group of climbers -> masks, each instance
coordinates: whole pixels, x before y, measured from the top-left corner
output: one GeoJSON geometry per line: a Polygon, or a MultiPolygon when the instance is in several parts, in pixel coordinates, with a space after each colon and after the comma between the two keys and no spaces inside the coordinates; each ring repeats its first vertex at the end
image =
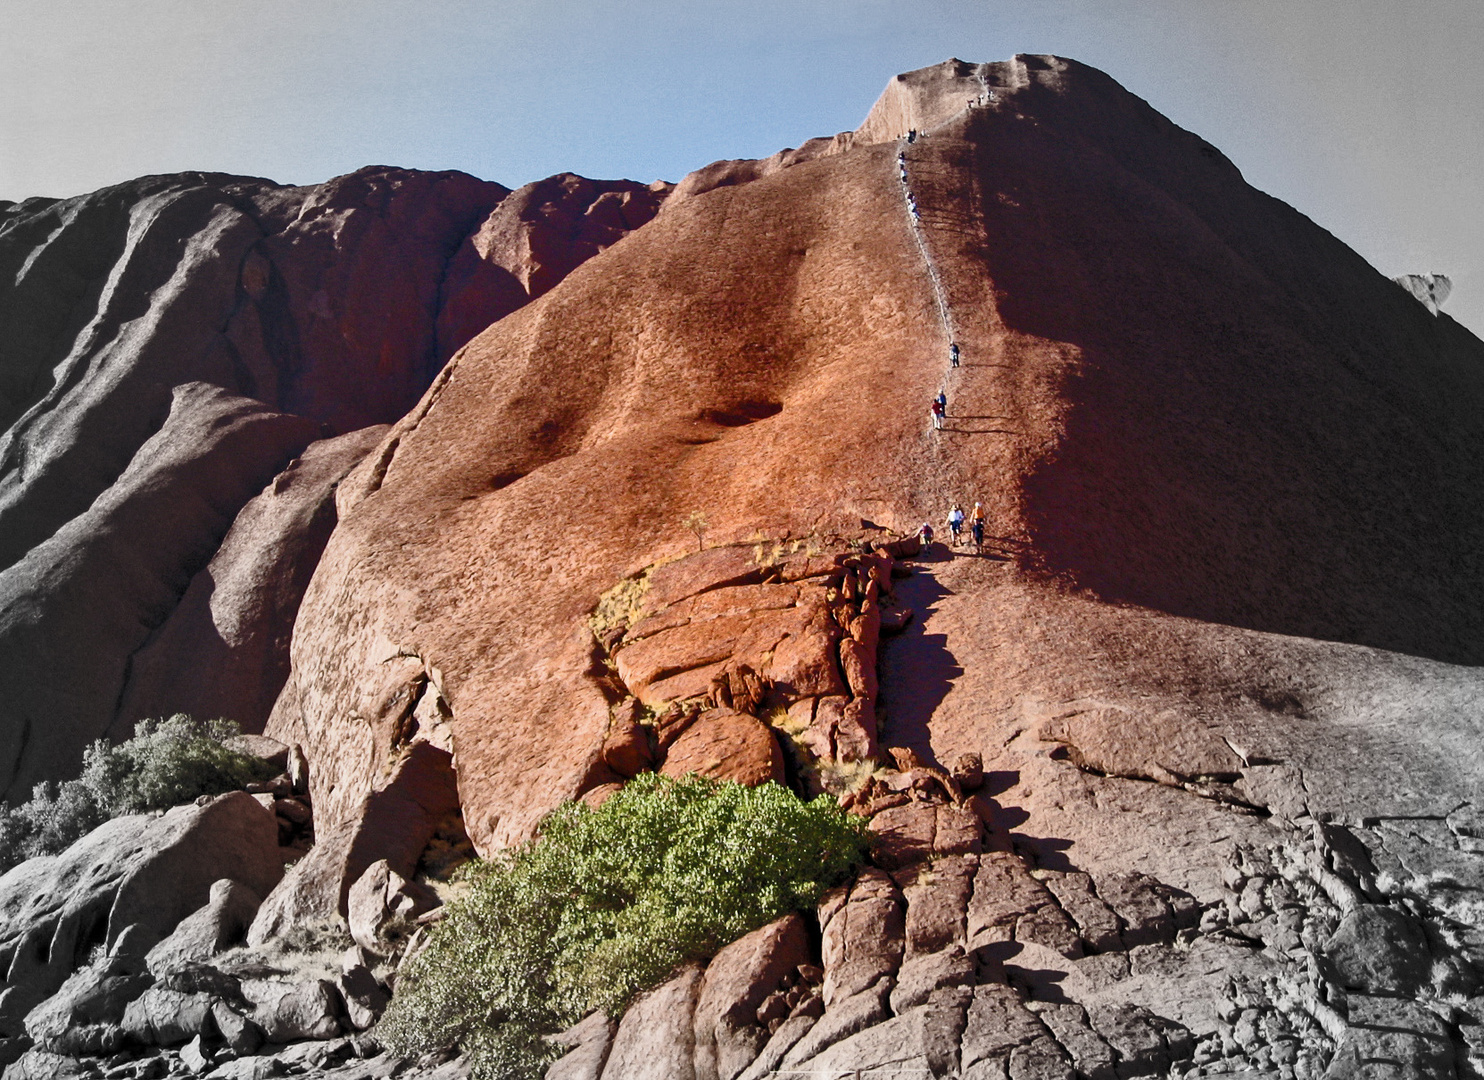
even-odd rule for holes
{"type": "MultiPolygon", "coordinates": [[[[915,196],[910,187],[905,150],[900,149],[896,158],[899,179],[902,185],[908,211],[914,228],[921,228],[921,215],[915,196]]],[[[933,430],[942,430],[947,413],[946,393],[940,389],[931,406],[933,430]]],[[[948,349],[950,369],[955,370],[960,367],[960,347],[956,341],[950,340],[948,349]]],[[[939,300],[944,322],[944,328],[952,339],[952,335],[945,304],[940,293],[939,300]]],[[[919,134],[915,129],[908,132],[904,141],[909,144],[914,143],[919,134]]],[[[935,290],[939,288],[935,280],[935,290]]],[[[927,254],[924,248],[925,259],[927,254]]]]}
{"type": "MultiPolygon", "coordinates": [[[[965,522],[968,523],[975,550],[981,549],[984,541],[986,515],[981,503],[975,501],[972,511],[966,515],[961,505],[956,502],[951,505],[946,518],[946,522],[951,538],[951,546],[960,546],[962,542],[962,532],[965,522]]],[[[933,541],[935,534],[931,522],[924,522],[919,531],[918,537],[923,549],[927,549],[933,541]]]]}
{"type": "MultiPolygon", "coordinates": [[[[946,520],[953,548],[962,545],[964,525],[967,521],[975,550],[981,549],[984,541],[986,515],[981,503],[975,501],[972,511],[966,515],[961,505],[955,501],[948,512],[946,520]]],[[[921,229],[921,216],[915,196],[910,187],[905,149],[899,149],[897,156],[898,175],[904,191],[907,207],[914,228],[921,229]]],[[[950,370],[957,370],[960,366],[960,348],[953,335],[941,289],[935,279],[934,284],[939,293],[945,331],[949,337],[948,354],[950,370]]],[[[941,388],[930,404],[933,430],[942,430],[947,413],[946,391],[941,388]]],[[[919,540],[925,552],[932,543],[935,535],[931,522],[924,522],[919,531],[919,540]]],[[[995,101],[995,93],[986,86],[985,92],[979,99],[969,101],[970,106],[995,101]]],[[[914,129],[907,133],[904,141],[908,144],[914,143],[920,134],[914,129]]],[[[929,273],[934,273],[929,259],[929,273]]],[[[925,247],[922,254],[927,258],[925,247]]]]}

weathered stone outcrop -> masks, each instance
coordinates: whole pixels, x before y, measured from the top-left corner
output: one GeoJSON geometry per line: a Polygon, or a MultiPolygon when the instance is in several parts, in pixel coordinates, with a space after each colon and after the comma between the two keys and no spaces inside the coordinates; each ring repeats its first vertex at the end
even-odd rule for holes
{"type": "Polygon", "coordinates": [[[139,719],[182,712],[199,717],[229,716],[249,731],[261,731],[288,674],[288,645],[300,600],[336,521],[332,494],[337,484],[377,443],[385,428],[374,427],[311,443],[240,510],[209,563],[193,579],[171,614],[130,657],[126,682],[108,734],[117,741],[129,737],[139,719]]]}
{"type": "Polygon", "coordinates": [[[96,945],[111,952],[128,936],[136,964],[130,975],[144,970],[144,951],[176,929],[182,920],[208,903],[217,881],[228,877],[261,896],[271,890],[283,874],[275,818],[251,796],[238,791],[198,805],[178,807],[160,816],[143,815],[114,818],[57,856],[38,857],[20,864],[0,878],[0,964],[4,969],[4,988],[0,992],[0,1035],[17,1036],[28,1012],[61,988],[96,945]]]}
{"type": "MultiPolygon", "coordinates": [[[[985,1077],[1234,1074],[1340,1078],[1386,1058],[1416,1076],[1454,1077],[1484,1070],[1480,742],[1484,648],[1484,344],[1386,279],[1302,215],[1247,186],[1231,162],[1098,72],[1057,57],[1020,56],[997,65],[951,62],[895,79],[860,129],[755,162],[719,162],[685,179],[651,223],[553,285],[563,257],[548,240],[595,252],[650,212],[660,192],[559,179],[439,230],[438,289],[384,287],[373,263],[401,242],[359,208],[367,197],[395,224],[425,220],[378,172],[319,193],[233,194],[306,223],[268,235],[223,211],[221,236],[243,237],[224,267],[202,245],[169,281],[215,315],[179,352],[254,383],[215,384],[341,431],[396,420],[335,491],[336,525],[298,609],[286,682],[267,729],[308,756],[318,843],[259,909],[251,936],[262,943],[303,918],[344,913],[351,887],[384,858],[380,919],[394,873],[410,880],[432,834],[459,811],[482,851],[524,840],[562,798],[599,799],[642,769],[671,769],[832,789],[873,824],[873,865],[820,903],[818,953],[786,970],[723,958],[687,965],[609,1026],[595,1020],[553,1075],[690,1078],[865,1070],[985,1077]],[[877,554],[862,543],[912,535],[954,502],[984,504],[986,541],[877,554]],[[293,328],[301,370],[253,362],[256,325],[293,328]],[[389,342],[396,378],[358,385],[363,349],[389,342]],[[525,305],[457,349],[480,306],[525,305]],[[333,258],[309,268],[289,259],[295,245],[333,258]],[[949,402],[939,430],[926,408],[940,390],[949,402]],[[369,236],[360,261],[335,242],[369,236]]],[[[25,475],[16,462],[44,444],[34,409],[0,448],[0,532],[18,557],[96,503],[164,415],[138,386],[128,439],[103,422],[25,475]]],[[[81,381],[76,358],[3,376],[15,415],[81,381]]],[[[271,993],[306,1005],[297,1032],[328,1033],[336,982],[271,993]]],[[[66,282],[67,305],[27,309],[27,334],[53,340],[92,287],[66,282]]],[[[0,238],[68,214],[103,213],[103,201],[8,211],[0,238]]],[[[198,989],[153,986],[147,993],[195,1017],[198,989]]],[[[204,1032],[166,1025],[196,1055],[214,1051],[204,1032]]],[[[188,212],[163,181],[150,213],[188,212]]],[[[56,267],[67,228],[28,267],[56,267]]],[[[96,988],[73,988],[82,1028],[96,988]]]]}
{"type": "Polygon", "coordinates": [[[184,592],[193,568],[207,562],[240,507],[316,437],[319,427],[304,418],[278,413],[203,382],[177,386],[167,419],[94,504],[0,573],[0,684],[7,720],[0,728],[0,777],[13,796],[26,794],[37,781],[75,776],[82,747],[105,732],[126,678],[130,656],[184,592]]]}
{"type": "Polygon", "coordinates": [[[330,491],[377,438],[369,426],[391,422],[413,405],[450,353],[652,216],[669,188],[561,176],[516,192],[463,175],[370,167],[321,185],[293,189],[257,179],[196,173],[143,179],[73,200],[31,200],[10,206],[0,224],[0,630],[8,645],[0,665],[0,781],[11,799],[24,796],[36,780],[71,775],[83,745],[102,734],[127,738],[138,718],[181,711],[229,717],[260,731],[287,675],[287,641],[300,598],[335,520],[330,491]],[[251,402],[278,427],[259,421],[250,447],[204,399],[212,393],[251,402]],[[92,610],[84,625],[68,607],[79,594],[92,610]]]}
{"type": "Polygon", "coordinates": [[[672,186],[661,181],[647,186],[629,181],[596,181],[565,172],[517,189],[499,203],[479,228],[467,237],[449,264],[444,282],[438,323],[439,355],[444,360],[493,321],[489,313],[498,310],[501,315],[550,290],[575,268],[655,217],[672,186]]]}

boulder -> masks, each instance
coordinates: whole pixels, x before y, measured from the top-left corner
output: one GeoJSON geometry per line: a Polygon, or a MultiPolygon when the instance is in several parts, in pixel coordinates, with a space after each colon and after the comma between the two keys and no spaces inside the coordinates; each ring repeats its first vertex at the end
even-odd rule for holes
{"type": "Polygon", "coordinates": [[[1091,877],[1086,873],[1049,871],[1043,874],[1043,882],[1054,895],[1060,906],[1076,923],[1078,932],[1089,950],[1095,953],[1112,951],[1122,947],[1118,917],[1094,892],[1091,877]]]}
{"type": "Polygon", "coordinates": [[[373,1026],[390,1001],[390,995],[377,981],[369,968],[363,964],[344,966],[336,984],[345,1006],[346,1015],[351,1027],[357,1030],[365,1030],[373,1026]]]}
{"type": "Polygon", "coordinates": [[[918,864],[896,872],[892,877],[902,890],[907,906],[905,928],[907,957],[935,953],[953,944],[963,945],[967,942],[966,913],[977,868],[977,858],[973,856],[949,855],[934,860],[929,864],[918,864]]]}
{"type": "MultiPolygon", "coordinates": [[[[440,823],[460,808],[450,753],[424,741],[416,741],[402,753],[382,783],[346,822],[316,821],[316,844],[284,877],[277,889],[267,896],[248,931],[247,941],[255,945],[273,938],[298,922],[330,920],[346,915],[349,891],[375,861],[385,860],[390,870],[410,881],[421,856],[440,823]]],[[[323,813],[321,801],[316,800],[316,811],[323,813]]]]}
{"type": "MultiPolygon", "coordinates": [[[[1350,1025],[1343,1031],[1323,1080],[1347,1080],[1351,1077],[1365,1077],[1371,1069],[1384,1076],[1374,1063],[1384,1063],[1383,1068],[1395,1068],[1393,1075],[1441,1080],[1459,1073],[1453,1042],[1447,1028],[1435,1013],[1416,1002],[1355,994],[1349,998],[1350,1025]]],[[[1470,1060],[1465,1068],[1473,1068],[1470,1060]]]]}
{"type": "Polygon", "coordinates": [[[898,869],[924,861],[933,853],[937,824],[937,807],[928,803],[914,803],[884,810],[872,817],[870,829],[874,839],[873,856],[878,865],[890,870],[898,869]]]}
{"type": "Polygon", "coordinates": [[[212,1080],[267,1080],[271,1078],[289,1075],[288,1068],[277,1057],[259,1056],[250,1056],[227,1061],[219,1065],[209,1074],[212,1080]]]}
{"type": "Polygon", "coordinates": [[[796,1071],[807,1075],[826,1076],[850,1075],[857,1071],[865,1075],[915,1074],[937,1076],[954,1075],[959,1057],[959,1035],[963,1031],[965,1010],[972,992],[964,987],[935,991],[924,1002],[839,1040],[821,1053],[797,1064],[796,1071]]]}
{"type": "Polygon", "coordinates": [[[120,970],[121,965],[106,960],[100,964],[78,970],[49,998],[30,1012],[25,1019],[26,1033],[39,1050],[71,1056],[108,1056],[117,1051],[123,1040],[122,1022],[128,1005],[151,986],[153,980],[148,974],[127,974],[120,970]]]}
{"type": "Polygon", "coordinates": [[[1063,932],[1055,938],[1057,949],[1078,939],[1051,893],[1042,882],[1032,877],[1024,862],[1013,853],[992,851],[981,854],[967,911],[966,927],[970,948],[979,948],[987,944],[1020,940],[1018,930],[1022,920],[1028,920],[1027,929],[1045,930],[1042,924],[1059,927],[1063,932]],[[1043,920],[1035,917],[1046,912],[1043,920]]]}
{"type": "Polygon", "coordinates": [[[285,1043],[306,1039],[324,1040],[340,1035],[342,1028],[339,1018],[343,1010],[337,989],[329,981],[321,979],[302,983],[292,983],[262,980],[243,980],[241,993],[254,1006],[251,1018],[268,1042],[285,1043]]]}
{"type": "Polygon", "coordinates": [[[31,1049],[21,1054],[19,1058],[7,1066],[3,1075],[5,1080],[93,1080],[103,1076],[103,1072],[96,1062],[83,1060],[39,1050],[31,1049]]]}
{"type": "Polygon", "coordinates": [[[1043,1002],[1031,1001],[1026,1006],[1047,1026],[1055,1040],[1068,1054],[1078,1075],[1086,1080],[1114,1080],[1118,1075],[1115,1062],[1116,1055],[1105,1039],[1092,1029],[1085,1010],[1080,1005],[1070,1002],[1043,1002]]]}
{"type": "Polygon", "coordinates": [[[566,1054],[549,1066],[545,1074],[545,1080],[600,1080],[619,1025],[600,1012],[595,1012],[565,1031],[546,1039],[555,1045],[570,1048],[566,1054]]]}
{"type": "Polygon", "coordinates": [[[233,1053],[244,1056],[254,1054],[263,1043],[263,1034],[258,1026],[224,1001],[213,1001],[210,1010],[213,1024],[222,1041],[233,1053]]]}
{"type": "Polygon", "coordinates": [[[896,975],[901,964],[904,950],[904,922],[902,893],[885,873],[875,868],[863,869],[854,882],[827,895],[820,905],[824,978],[822,995],[827,1011],[839,1002],[896,975]]]}
{"type": "Polygon", "coordinates": [[[1157,888],[1157,883],[1147,876],[1136,872],[1110,874],[1097,879],[1097,894],[1118,916],[1122,923],[1121,938],[1126,949],[1144,944],[1166,942],[1174,938],[1175,924],[1173,914],[1157,888]]]}
{"type": "Polygon", "coordinates": [[[796,1069],[837,1043],[886,1020],[890,1015],[888,999],[895,980],[885,976],[864,990],[838,999],[827,1007],[824,1013],[785,1054],[781,1063],[783,1073],[796,1069]]]}
{"type": "Polygon", "coordinates": [[[779,1067],[784,1057],[811,1029],[817,1021],[817,1015],[798,1015],[785,1020],[773,1033],[755,1060],[741,1075],[739,1080],[761,1080],[779,1067]]]}
{"type": "Polygon", "coordinates": [[[212,1069],[214,1065],[214,1057],[204,1045],[202,1035],[198,1034],[179,1049],[179,1059],[182,1065],[193,1074],[201,1075],[212,1069]]]}
{"type": "Polygon", "coordinates": [[[974,957],[967,955],[961,945],[952,945],[939,952],[922,954],[908,958],[902,965],[897,975],[897,983],[891,994],[890,1002],[893,1013],[901,1014],[915,1007],[924,1005],[938,991],[947,988],[972,987],[975,981],[976,965],[974,957]]]}
{"type": "Polygon", "coordinates": [[[753,787],[768,782],[784,783],[785,775],[782,751],[773,732],[757,718],[725,709],[713,709],[705,712],[670,746],[660,770],[663,775],[677,777],[692,773],[718,780],[729,780],[753,787]]]}
{"type": "Polygon", "coordinates": [[[120,1025],[125,1036],[134,1043],[146,1046],[176,1046],[212,1028],[211,1010],[214,998],[208,993],[189,993],[154,985],[127,1005],[120,1025]]]}
{"type": "Polygon", "coordinates": [[[175,970],[160,974],[156,983],[157,987],[185,994],[204,994],[240,1005],[245,1003],[241,988],[241,979],[208,964],[187,964],[175,970]]]}
{"type": "Polygon", "coordinates": [[[650,729],[637,723],[630,714],[620,714],[615,716],[602,750],[603,761],[620,777],[632,778],[640,772],[652,767],[654,759],[650,729]]]}
{"type": "Polygon", "coordinates": [[[391,869],[384,858],[372,864],[351,888],[348,898],[347,919],[351,935],[358,945],[374,953],[388,956],[413,929],[413,920],[443,903],[432,889],[416,881],[409,881],[391,869]]]}
{"type": "Polygon", "coordinates": [[[186,964],[204,962],[241,940],[261,903],[261,897],[247,887],[233,880],[224,878],[212,884],[208,904],[181,921],[172,932],[149,951],[146,958],[150,971],[157,976],[186,964]]]}
{"type": "Polygon", "coordinates": [[[722,949],[708,964],[694,1014],[695,1080],[733,1080],[750,1064],[768,1041],[769,1031],[759,1024],[758,1008],[785,976],[810,960],[810,948],[804,920],[798,913],[792,913],[746,935],[722,949]]]}
{"type": "Polygon", "coordinates": [[[703,972],[700,965],[692,963],[683,966],[662,985],[637,997],[624,1014],[602,1072],[602,1080],[695,1080],[694,1061],[695,1035],[693,1017],[703,982],[703,972]]]}
{"type": "MultiPolygon", "coordinates": [[[[967,1073],[976,1064],[998,1062],[1006,1066],[1016,1054],[1038,1058],[1049,1056],[1056,1062],[1060,1057],[1045,1025],[1025,1007],[1015,990],[1001,983],[974,987],[961,1040],[961,1068],[967,1073]]],[[[1043,1074],[1049,1077],[1059,1076],[1056,1070],[1043,1074]]],[[[1070,1070],[1059,1074],[1070,1080],[1070,1070]]]]}
{"type": "Polygon", "coordinates": [[[267,894],[284,874],[278,850],[276,822],[254,798],[244,792],[231,792],[199,805],[174,808],[152,823],[136,845],[135,864],[121,880],[109,913],[109,942],[124,925],[139,924],[164,935],[173,931],[182,919],[210,900],[214,883],[229,877],[246,891],[234,893],[238,915],[253,895],[267,894]]]}
{"type": "Polygon", "coordinates": [[[1414,994],[1429,981],[1432,963],[1426,935],[1415,919],[1395,909],[1373,905],[1361,905],[1346,914],[1334,933],[1324,945],[1324,952],[1343,986],[1369,994],[1414,994]]]}
{"type": "Polygon", "coordinates": [[[1114,1051],[1125,1072],[1149,1075],[1165,1071],[1180,1054],[1176,1052],[1179,1040],[1167,1038],[1166,1029],[1172,1025],[1142,1006],[1128,1003],[1093,1004],[1087,1011],[1092,1028],[1114,1051]]]}

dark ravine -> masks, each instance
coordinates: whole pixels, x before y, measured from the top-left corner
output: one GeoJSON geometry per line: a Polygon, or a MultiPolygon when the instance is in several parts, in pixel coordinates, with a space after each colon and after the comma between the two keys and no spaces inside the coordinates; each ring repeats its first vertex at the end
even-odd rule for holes
{"type": "Polygon", "coordinates": [[[894,78],[860,128],[755,161],[717,161],[670,187],[557,176],[513,192],[466,176],[374,168],[307,189],[201,173],[145,179],[79,199],[0,206],[0,748],[11,800],[72,768],[86,740],[174,710],[226,714],[267,735],[284,775],[250,792],[109,825],[55,860],[32,860],[0,879],[0,1051],[8,1076],[460,1076],[466,1062],[393,1060],[373,1028],[402,963],[440,916],[446,870],[469,855],[524,841],[562,799],[600,800],[645,768],[833,791],[878,837],[871,864],[821,901],[685,967],[618,1017],[591,1016],[565,1035],[549,1080],[726,1080],[863,1074],[998,1080],[1241,1077],[1256,1080],[1484,1077],[1484,495],[1484,344],[1437,310],[1436,290],[1391,283],[1304,215],[1247,185],[1232,162],[1099,72],[1059,57],[1021,56],[996,64],[945,63],[894,78]],[[986,509],[986,543],[944,546],[942,515],[953,501],[986,509]],[[948,414],[935,432],[926,406],[941,389],[948,414]],[[925,551],[912,538],[926,518],[941,534],[925,551]]]}

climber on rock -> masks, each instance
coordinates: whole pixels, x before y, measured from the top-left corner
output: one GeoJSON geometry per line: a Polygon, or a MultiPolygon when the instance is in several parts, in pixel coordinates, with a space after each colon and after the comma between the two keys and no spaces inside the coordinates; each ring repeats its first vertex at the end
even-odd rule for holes
{"type": "Polygon", "coordinates": [[[949,354],[951,367],[957,369],[960,365],[960,352],[959,347],[955,341],[949,345],[949,354]]]}
{"type": "Polygon", "coordinates": [[[952,535],[952,544],[957,547],[961,541],[961,534],[965,516],[964,511],[958,503],[953,503],[947,516],[947,523],[952,535]]]}
{"type": "Polygon", "coordinates": [[[934,530],[929,522],[924,522],[919,530],[918,537],[921,549],[920,554],[925,555],[933,541],[934,534],[934,530]]]}
{"type": "Polygon", "coordinates": [[[931,407],[933,426],[935,430],[941,430],[943,426],[943,422],[945,414],[945,408],[941,393],[940,396],[934,399],[931,407]]]}
{"type": "Polygon", "coordinates": [[[970,527],[976,549],[982,548],[985,526],[985,514],[981,503],[976,501],[969,517],[970,527]]]}

